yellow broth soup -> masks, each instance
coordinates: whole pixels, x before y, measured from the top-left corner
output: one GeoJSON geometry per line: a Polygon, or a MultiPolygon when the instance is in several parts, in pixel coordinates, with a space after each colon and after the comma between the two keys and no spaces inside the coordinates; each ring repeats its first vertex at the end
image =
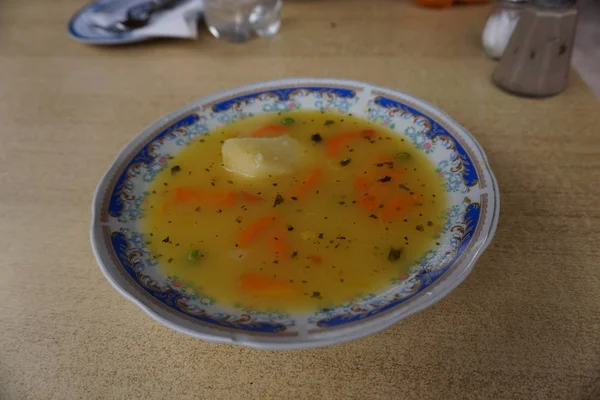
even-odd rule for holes
{"type": "Polygon", "coordinates": [[[143,229],[153,256],[158,259],[165,273],[200,295],[209,297],[224,305],[262,311],[311,311],[345,303],[362,295],[383,290],[428,251],[437,245],[436,238],[442,229],[446,199],[442,181],[431,162],[408,141],[389,130],[353,116],[313,111],[299,111],[263,115],[235,122],[194,140],[191,145],[177,152],[152,183],[144,205],[143,229]]]}

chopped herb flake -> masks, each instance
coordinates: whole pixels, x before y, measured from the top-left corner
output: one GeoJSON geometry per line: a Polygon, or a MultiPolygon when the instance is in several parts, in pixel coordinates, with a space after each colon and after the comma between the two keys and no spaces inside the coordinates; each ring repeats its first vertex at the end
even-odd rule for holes
{"type": "Polygon", "coordinates": [[[294,124],[295,122],[295,120],[293,118],[287,117],[283,119],[282,119],[281,123],[284,125],[289,126],[294,124]]]}
{"type": "Polygon", "coordinates": [[[320,134],[318,133],[316,133],[311,136],[311,140],[316,143],[322,141],[322,138],[320,134]]]}
{"type": "Polygon", "coordinates": [[[325,126],[329,126],[335,123],[335,121],[331,120],[326,120],[324,124],[325,126]]]}
{"type": "Polygon", "coordinates": [[[171,168],[171,174],[174,175],[181,171],[181,167],[178,165],[176,165],[171,168]]]}
{"type": "Polygon", "coordinates": [[[283,203],[284,201],[284,199],[282,195],[281,194],[277,194],[275,198],[273,203],[273,207],[275,207],[283,203]]]}
{"type": "Polygon", "coordinates": [[[388,256],[388,260],[392,262],[394,262],[400,259],[402,253],[402,249],[390,248],[390,250],[388,256]]]}
{"type": "Polygon", "coordinates": [[[379,179],[378,182],[387,183],[385,182],[389,182],[393,179],[389,176],[385,176],[385,177],[379,179]]]}
{"type": "Polygon", "coordinates": [[[346,158],[344,159],[340,162],[341,167],[342,166],[346,166],[351,162],[351,158],[346,158]]]}

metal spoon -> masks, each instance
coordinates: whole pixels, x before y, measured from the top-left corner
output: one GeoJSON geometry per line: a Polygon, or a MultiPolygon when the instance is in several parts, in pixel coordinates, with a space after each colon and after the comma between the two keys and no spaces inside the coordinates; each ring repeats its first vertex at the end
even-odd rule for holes
{"type": "Polygon", "coordinates": [[[126,19],[122,21],[117,21],[105,26],[96,25],[95,27],[108,31],[120,33],[143,27],[149,23],[153,13],[170,8],[181,0],[152,0],[147,2],[141,3],[131,7],[127,10],[126,19]]]}

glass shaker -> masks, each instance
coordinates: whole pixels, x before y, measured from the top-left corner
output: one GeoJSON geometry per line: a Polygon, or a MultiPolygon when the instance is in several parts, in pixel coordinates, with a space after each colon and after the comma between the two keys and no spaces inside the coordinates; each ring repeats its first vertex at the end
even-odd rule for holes
{"type": "Polygon", "coordinates": [[[523,96],[542,97],[554,95],[561,92],[566,88],[577,22],[578,13],[574,0],[536,0],[533,6],[524,10],[503,56],[493,74],[492,79],[497,86],[509,92],[523,96]]]}
{"type": "Polygon", "coordinates": [[[495,60],[497,60],[501,58],[508,44],[514,30],[518,22],[521,12],[530,4],[530,0],[497,0],[489,16],[482,34],[482,42],[484,50],[487,56],[495,60]]]}

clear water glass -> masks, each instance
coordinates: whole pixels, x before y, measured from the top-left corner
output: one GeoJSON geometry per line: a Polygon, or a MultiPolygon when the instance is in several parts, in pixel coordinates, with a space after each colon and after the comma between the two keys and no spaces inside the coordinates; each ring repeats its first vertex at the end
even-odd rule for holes
{"type": "Polygon", "coordinates": [[[254,35],[261,37],[265,37],[273,35],[278,32],[281,24],[281,10],[282,0],[204,0],[204,20],[209,30],[216,38],[220,38],[234,42],[243,42],[248,40],[254,35]]]}

